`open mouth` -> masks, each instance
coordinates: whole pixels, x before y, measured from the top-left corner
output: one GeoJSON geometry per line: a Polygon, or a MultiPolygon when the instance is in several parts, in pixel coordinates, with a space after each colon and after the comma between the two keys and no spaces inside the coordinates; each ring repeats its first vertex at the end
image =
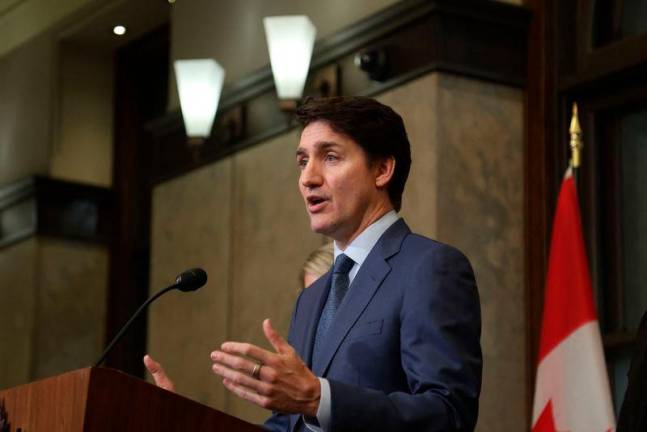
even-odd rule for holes
{"type": "Polygon", "coordinates": [[[326,198],[319,196],[310,196],[308,197],[307,198],[307,206],[309,211],[312,212],[316,212],[322,209],[325,204],[327,200],[326,198]]]}
{"type": "Polygon", "coordinates": [[[324,198],[318,197],[309,197],[308,199],[308,203],[312,205],[315,205],[320,203],[324,201],[324,198]]]}

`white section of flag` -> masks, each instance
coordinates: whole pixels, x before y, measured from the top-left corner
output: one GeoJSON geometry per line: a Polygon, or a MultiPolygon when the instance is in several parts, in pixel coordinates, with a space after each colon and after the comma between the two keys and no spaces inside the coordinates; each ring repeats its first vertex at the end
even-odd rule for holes
{"type": "Polygon", "coordinates": [[[615,418],[612,407],[599,327],[597,320],[586,323],[573,332],[560,343],[547,355],[543,358],[538,367],[533,414],[533,427],[551,399],[555,425],[557,431],[580,432],[602,432],[613,431],[615,427],[615,418]]]}

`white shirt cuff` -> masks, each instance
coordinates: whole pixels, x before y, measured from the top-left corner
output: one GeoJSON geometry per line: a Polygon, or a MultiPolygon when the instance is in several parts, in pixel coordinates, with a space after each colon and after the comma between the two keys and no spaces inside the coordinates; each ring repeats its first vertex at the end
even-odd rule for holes
{"type": "Polygon", "coordinates": [[[331,410],[331,394],[329,382],[326,379],[318,377],[320,384],[320,400],[316,416],[316,418],[318,425],[313,424],[308,422],[308,417],[303,416],[303,420],[308,429],[315,432],[325,432],[329,429],[331,410]]]}

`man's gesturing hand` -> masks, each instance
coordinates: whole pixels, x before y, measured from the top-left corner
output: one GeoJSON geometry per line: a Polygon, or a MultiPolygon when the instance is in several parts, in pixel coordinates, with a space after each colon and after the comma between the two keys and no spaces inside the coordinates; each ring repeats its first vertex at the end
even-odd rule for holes
{"type": "Polygon", "coordinates": [[[154,360],[149,354],[144,356],[143,361],[147,369],[151,374],[157,386],[172,392],[175,392],[174,382],[167,376],[165,371],[161,365],[161,364],[154,360]]]}
{"type": "Polygon", "coordinates": [[[318,379],[307,367],[295,351],[272,327],[269,318],[263,321],[264,334],[276,352],[268,351],[248,343],[226,342],[222,344],[221,349],[210,353],[213,362],[212,371],[223,378],[223,384],[236,395],[264,408],[285,413],[298,413],[313,417],[316,416],[320,398],[320,384],[318,379]]]}

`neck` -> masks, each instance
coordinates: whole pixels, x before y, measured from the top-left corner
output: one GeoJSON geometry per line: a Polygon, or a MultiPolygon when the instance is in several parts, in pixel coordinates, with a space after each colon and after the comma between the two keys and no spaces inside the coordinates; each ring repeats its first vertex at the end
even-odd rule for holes
{"type": "Polygon", "coordinates": [[[351,229],[349,234],[339,236],[339,238],[334,238],[338,248],[344,251],[350,243],[356,238],[367,228],[387,213],[393,209],[393,206],[389,203],[383,203],[368,211],[358,226],[353,229],[351,229]]]}

